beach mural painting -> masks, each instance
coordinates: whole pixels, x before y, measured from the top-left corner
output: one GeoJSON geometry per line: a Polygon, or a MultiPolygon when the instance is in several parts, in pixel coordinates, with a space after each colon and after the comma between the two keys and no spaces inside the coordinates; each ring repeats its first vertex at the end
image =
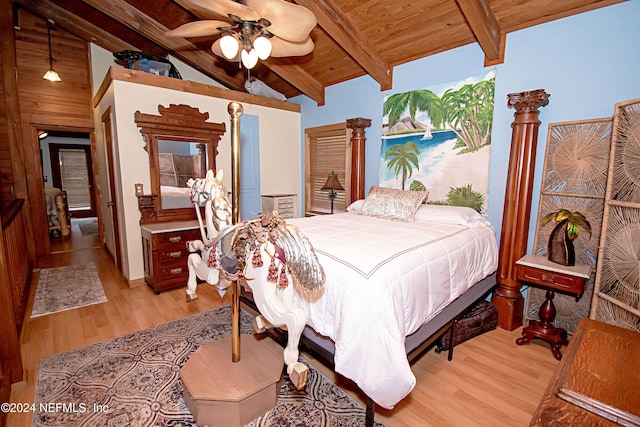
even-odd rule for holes
{"type": "Polygon", "coordinates": [[[386,187],[429,191],[428,203],[468,206],[486,215],[487,207],[490,145],[494,104],[495,68],[483,75],[470,77],[460,81],[447,83],[408,92],[392,94],[385,97],[379,178],[380,186],[386,187]]]}

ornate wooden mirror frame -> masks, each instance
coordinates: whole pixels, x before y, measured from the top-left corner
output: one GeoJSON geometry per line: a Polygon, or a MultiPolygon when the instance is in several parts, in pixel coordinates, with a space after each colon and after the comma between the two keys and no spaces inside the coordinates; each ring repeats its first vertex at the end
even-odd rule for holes
{"type": "Polygon", "coordinates": [[[167,184],[167,175],[161,176],[161,172],[165,167],[165,163],[168,159],[174,170],[176,169],[174,161],[175,157],[183,158],[188,156],[175,154],[161,147],[180,147],[180,153],[188,152],[193,159],[189,161],[193,166],[193,178],[204,177],[208,169],[216,170],[216,159],[218,142],[227,129],[225,123],[213,123],[205,121],[209,118],[209,113],[202,113],[196,108],[186,105],[171,104],[168,108],[158,104],[159,115],[144,114],[137,110],[134,116],[145,142],[145,149],[149,155],[151,195],[138,195],[138,204],[142,215],[139,223],[143,224],[161,222],[196,220],[195,209],[187,204],[174,206],[168,204],[169,198],[165,190],[166,199],[163,204],[161,185],[166,189],[165,185],[174,185],[176,190],[186,188],[183,182],[185,174],[178,180],[178,172],[174,172],[174,184],[167,184]],[[163,169],[161,169],[161,158],[163,162],[163,169]],[[186,142],[192,146],[186,145],[182,147],[186,142]]]}

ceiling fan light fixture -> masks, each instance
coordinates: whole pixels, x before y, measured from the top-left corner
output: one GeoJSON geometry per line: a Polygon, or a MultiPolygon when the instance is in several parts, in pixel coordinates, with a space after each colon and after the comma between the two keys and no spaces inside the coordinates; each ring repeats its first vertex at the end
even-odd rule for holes
{"type": "Polygon", "coordinates": [[[239,49],[239,44],[236,38],[232,34],[228,34],[220,39],[220,47],[224,56],[228,59],[231,60],[236,57],[239,49]]]}
{"type": "Polygon", "coordinates": [[[270,40],[266,37],[260,35],[255,39],[253,44],[258,56],[262,60],[266,60],[270,56],[272,48],[272,44],[270,40]]]}
{"type": "Polygon", "coordinates": [[[255,49],[256,48],[252,48],[251,50],[247,52],[247,50],[243,49],[241,53],[241,59],[242,63],[246,69],[250,69],[254,68],[258,61],[258,54],[255,49]]]}

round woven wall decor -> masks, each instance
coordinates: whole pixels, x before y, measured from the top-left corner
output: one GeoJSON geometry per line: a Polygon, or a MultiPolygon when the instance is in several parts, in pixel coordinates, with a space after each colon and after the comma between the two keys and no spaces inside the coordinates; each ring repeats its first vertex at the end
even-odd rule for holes
{"type": "Polygon", "coordinates": [[[614,205],[609,212],[606,240],[606,251],[604,252],[600,285],[601,291],[636,309],[640,309],[640,261],[640,209],[627,209],[614,205]]]}
{"type": "Polygon", "coordinates": [[[587,195],[604,195],[606,188],[606,180],[612,128],[611,121],[585,122],[562,125],[551,126],[548,140],[545,170],[545,185],[542,192],[586,194],[587,195]]]}
{"type": "Polygon", "coordinates": [[[632,104],[621,109],[621,113],[618,118],[615,161],[614,165],[612,190],[611,199],[619,201],[633,202],[637,203],[640,202],[640,104],[632,104]]]}
{"type": "MultiPolygon", "coordinates": [[[[546,214],[561,209],[582,212],[590,223],[592,230],[592,235],[582,229],[574,243],[576,255],[576,263],[591,265],[595,269],[598,251],[604,206],[612,131],[612,118],[550,124],[547,141],[543,179],[539,207],[536,235],[534,243],[534,254],[546,256],[549,236],[556,223],[552,222],[543,225],[542,219],[546,214]]],[[[595,277],[594,273],[586,284],[583,296],[576,302],[575,296],[559,293],[555,294],[554,302],[557,311],[554,324],[565,329],[570,333],[574,331],[580,319],[589,316],[595,277]]],[[[545,301],[546,290],[531,286],[527,292],[526,318],[538,320],[539,308],[545,301]]]]}

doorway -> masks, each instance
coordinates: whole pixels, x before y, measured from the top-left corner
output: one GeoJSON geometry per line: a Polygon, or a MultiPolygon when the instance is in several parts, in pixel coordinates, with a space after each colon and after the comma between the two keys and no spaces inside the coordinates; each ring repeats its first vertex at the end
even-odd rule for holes
{"type": "Polygon", "coordinates": [[[91,152],[90,134],[86,133],[49,130],[38,132],[40,145],[42,171],[45,190],[49,225],[49,237],[51,253],[66,252],[89,248],[100,247],[98,220],[96,213],[91,152]],[[50,206],[49,194],[59,195],[62,197],[54,197],[54,206],[50,206]]]}

